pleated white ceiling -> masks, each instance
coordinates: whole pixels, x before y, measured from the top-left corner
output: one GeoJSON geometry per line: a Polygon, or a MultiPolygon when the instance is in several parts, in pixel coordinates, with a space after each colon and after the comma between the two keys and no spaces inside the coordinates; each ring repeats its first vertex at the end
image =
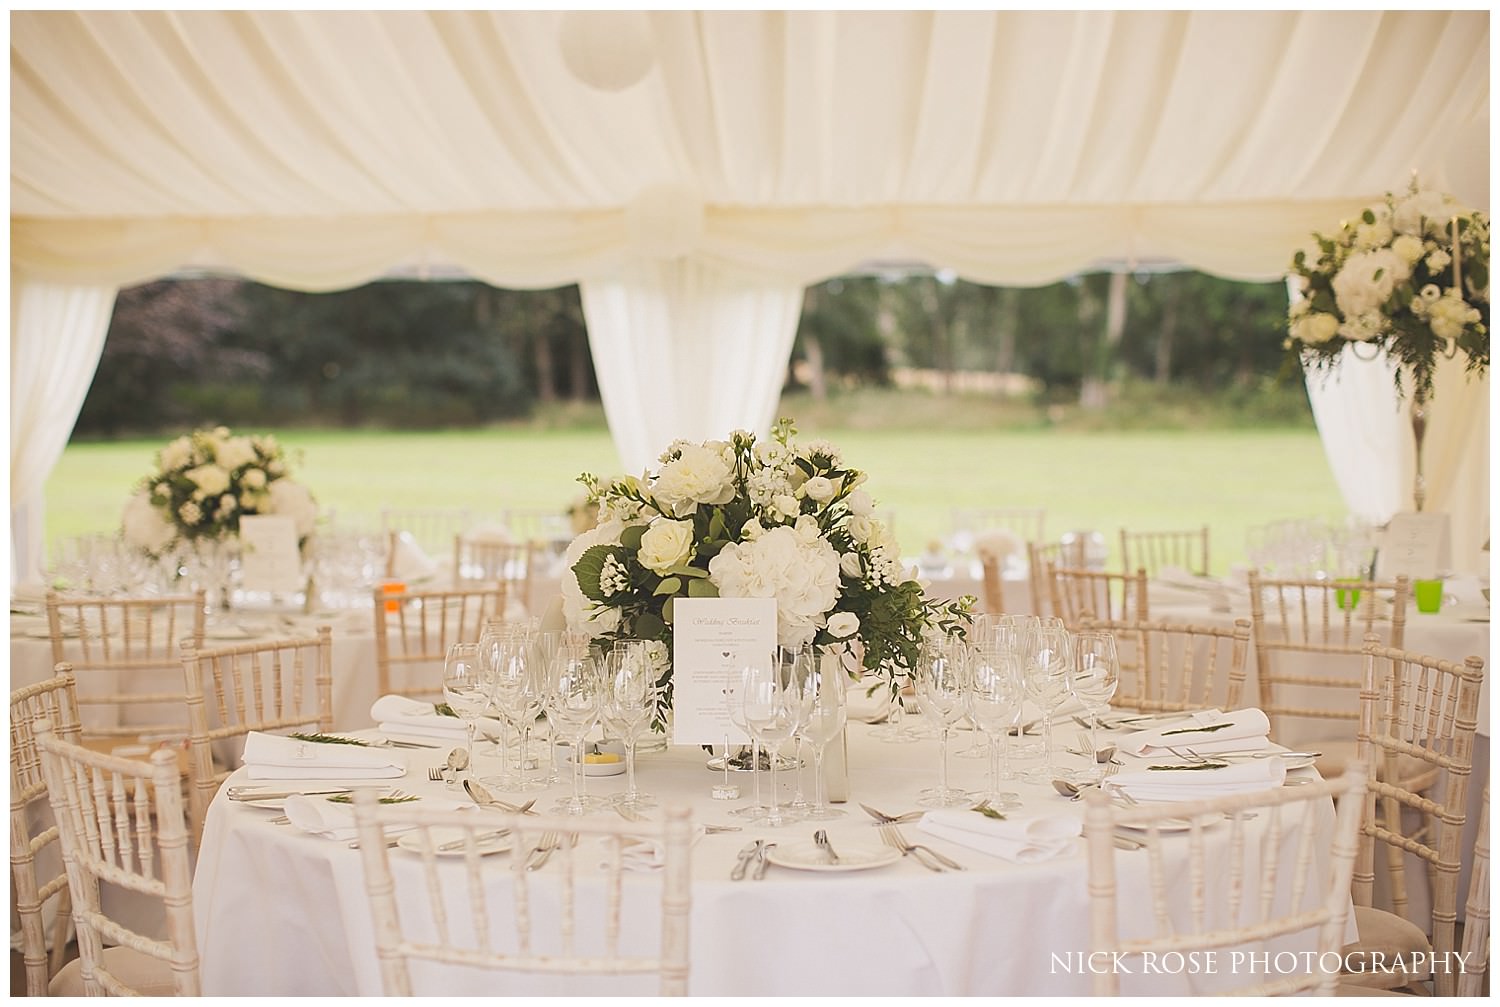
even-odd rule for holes
{"type": "Polygon", "coordinates": [[[64,283],[129,283],[189,266],[226,267],[290,287],[337,288],[412,264],[455,267],[498,284],[529,287],[607,276],[640,259],[691,259],[805,283],[875,258],[921,259],[987,282],[1042,283],[1101,259],[1175,259],[1235,277],[1278,277],[1298,243],[1412,175],[1488,206],[1488,12],[642,13],[13,12],[11,20],[12,263],[24,276],[64,283]]]}

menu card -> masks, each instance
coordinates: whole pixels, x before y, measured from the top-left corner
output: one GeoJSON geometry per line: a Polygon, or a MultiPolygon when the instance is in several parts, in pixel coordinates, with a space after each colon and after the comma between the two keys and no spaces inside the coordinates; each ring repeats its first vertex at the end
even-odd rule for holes
{"type": "Polygon", "coordinates": [[[305,584],[294,519],[288,516],[260,515],[247,515],[240,518],[241,570],[241,587],[246,592],[293,593],[302,590],[305,584]]]}
{"type": "Polygon", "coordinates": [[[772,661],[777,640],[777,612],[775,599],[751,598],[676,598],[673,603],[673,744],[721,745],[725,743],[749,743],[748,734],[731,722],[726,690],[738,684],[738,674],[749,660],[772,661]]]}
{"type": "Polygon", "coordinates": [[[1447,513],[1420,513],[1406,512],[1393,515],[1384,531],[1377,555],[1375,577],[1380,580],[1390,580],[1402,574],[1414,579],[1434,578],[1451,568],[1450,519],[1447,513]]]}

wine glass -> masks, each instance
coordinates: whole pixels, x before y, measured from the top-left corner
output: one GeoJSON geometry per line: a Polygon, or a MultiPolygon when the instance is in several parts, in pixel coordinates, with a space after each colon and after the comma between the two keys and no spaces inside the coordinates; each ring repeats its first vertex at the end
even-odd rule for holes
{"type": "Polygon", "coordinates": [[[803,781],[805,762],[802,749],[809,743],[806,733],[811,712],[812,696],[805,687],[811,676],[814,657],[811,643],[793,647],[777,647],[777,659],[783,664],[783,671],[787,679],[795,687],[794,698],[798,705],[797,725],[793,738],[796,744],[794,758],[796,765],[795,790],[793,798],[788,807],[800,817],[807,817],[804,813],[811,808],[804,794],[803,781]]]}
{"type": "Polygon", "coordinates": [[[626,791],[614,798],[614,803],[628,810],[647,808],[655,804],[650,795],[638,791],[635,780],[635,761],[636,743],[639,732],[649,719],[655,704],[656,687],[645,642],[638,640],[616,641],[607,656],[604,719],[611,729],[618,732],[624,744],[626,761],[626,791]]]}
{"type": "Polygon", "coordinates": [[[974,650],[970,677],[969,712],[976,725],[989,739],[990,762],[988,791],[982,796],[999,809],[1020,807],[1017,793],[1000,790],[999,780],[1014,778],[1009,766],[1009,738],[1011,729],[1019,715],[1024,696],[1024,687],[1019,656],[1015,650],[983,643],[974,650]]]}
{"type": "Polygon", "coordinates": [[[603,699],[603,687],[594,656],[587,647],[564,646],[556,655],[547,690],[546,709],[556,732],[569,743],[572,761],[572,798],[560,800],[552,810],[571,815],[584,815],[592,809],[583,794],[584,754],[584,739],[598,721],[603,699]]]}
{"type": "MultiPolygon", "coordinates": [[[[547,785],[545,781],[528,779],[526,773],[531,729],[542,710],[545,693],[543,666],[537,659],[534,647],[524,639],[512,638],[495,646],[494,694],[495,703],[505,724],[514,728],[518,738],[516,774],[511,776],[503,761],[500,775],[492,784],[504,790],[526,790],[539,789],[547,785]]],[[[508,747],[503,750],[508,758],[508,747]]]]}
{"type": "Polygon", "coordinates": [[[965,713],[966,697],[967,647],[960,637],[931,637],[923,642],[917,682],[917,691],[922,709],[936,725],[939,733],[940,771],[939,787],[926,789],[918,803],[928,807],[965,806],[973,802],[968,793],[948,786],[947,741],[950,728],[965,713]]]}
{"type": "MultiPolygon", "coordinates": [[[[1072,665],[1070,689],[1072,694],[1084,707],[1089,716],[1090,751],[1098,752],[1098,719],[1107,709],[1119,685],[1119,666],[1115,637],[1110,633],[1098,631],[1087,631],[1075,634],[1073,639],[1074,653],[1072,665]]],[[[1096,764],[1080,776],[1092,780],[1101,775],[1104,767],[1096,764]]]]}
{"type": "Polygon", "coordinates": [[[844,817],[845,811],[828,806],[823,771],[824,748],[844,729],[847,719],[847,674],[843,662],[846,649],[843,645],[817,647],[814,664],[804,665],[806,673],[797,686],[807,713],[802,732],[812,747],[814,758],[814,804],[801,816],[808,819],[821,820],[844,817]]]}
{"type": "Polygon", "coordinates": [[[759,660],[748,663],[744,669],[742,695],[745,722],[751,733],[768,752],[771,774],[771,805],[761,824],[768,827],[780,827],[791,823],[792,816],[783,814],[780,806],[777,775],[781,747],[797,729],[799,710],[795,695],[782,664],[771,654],[766,654],[759,660]]]}
{"type": "MultiPolygon", "coordinates": [[[[731,810],[730,815],[757,820],[768,814],[769,809],[762,801],[760,786],[760,740],[749,728],[744,715],[745,669],[741,668],[727,676],[724,692],[726,711],[732,724],[751,739],[753,804],[731,810]]],[[[724,758],[726,767],[731,764],[732,759],[727,747],[724,758]]]]}
{"type": "Polygon", "coordinates": [[[1023,651],[1025,692],[1041,708],[1043,723],[1043,765],[1028,772],[1024,777],[1030,782],[1047,782],[1056,776],[1055,757],[1052,723],[1055,712],[1069,694],[1072,665],[1072,635],[1059,620],[1049,619],[1041,622],[1028,637],[1023,651]]]}
{"type": "Polygon", "coordinates": [[[472,766],[473,744],[477,721],[490,703],[485,670],[478,643],[460,642],[450,645],[445,656],[442,687],[445,700],[464,722],[467,729],[466,754],[472,766]]]}

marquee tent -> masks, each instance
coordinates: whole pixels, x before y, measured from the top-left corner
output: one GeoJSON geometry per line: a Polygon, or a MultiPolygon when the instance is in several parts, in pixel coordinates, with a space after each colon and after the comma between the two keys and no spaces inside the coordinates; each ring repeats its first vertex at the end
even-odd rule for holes
{"type": "MultiPolygon", "coordinates": [[[[1294,249],[1419,172],[1424,183],[1488,209],[1488,12],[589,12],[24,12],[11,14],[12,542],[24,571],[38,560],[42,484],[63,449],[96,365],[117,288],[190,267],[222,270],[310,291],[348,286],[397,271],[457,271],[509,288],[579,283],[604,404],[624,466],[638,471],[670,437],[707,437],[770,422],[806,285],[872,260],[922,261],[989,284],[1039,284],[1097,264],[1173,260],[1238,279],[1281,277],[1294,249]]],[[[1317,390],[1319,426],[1351,510],[1382,516],[1409,505],[1410,437],[1380,365],[1343,368],[1337,388],[1317,390]]],[[[1487,385],[1441,375],[1431,442],[1429,506],[1455,512],[1460,552],[1487,533],[1487,385]]]]}

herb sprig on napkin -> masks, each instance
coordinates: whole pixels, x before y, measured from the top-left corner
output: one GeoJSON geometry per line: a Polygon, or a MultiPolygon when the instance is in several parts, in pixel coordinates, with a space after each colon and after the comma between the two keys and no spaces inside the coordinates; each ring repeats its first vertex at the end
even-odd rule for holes
{"type": "Polygon", "coordinates": [[[294,732],[289,735],[291,738],[305,742],[325,744],[340,744],[369,747],[369,743],[362,740],[319,733],[306,733],[294,732]]]}

